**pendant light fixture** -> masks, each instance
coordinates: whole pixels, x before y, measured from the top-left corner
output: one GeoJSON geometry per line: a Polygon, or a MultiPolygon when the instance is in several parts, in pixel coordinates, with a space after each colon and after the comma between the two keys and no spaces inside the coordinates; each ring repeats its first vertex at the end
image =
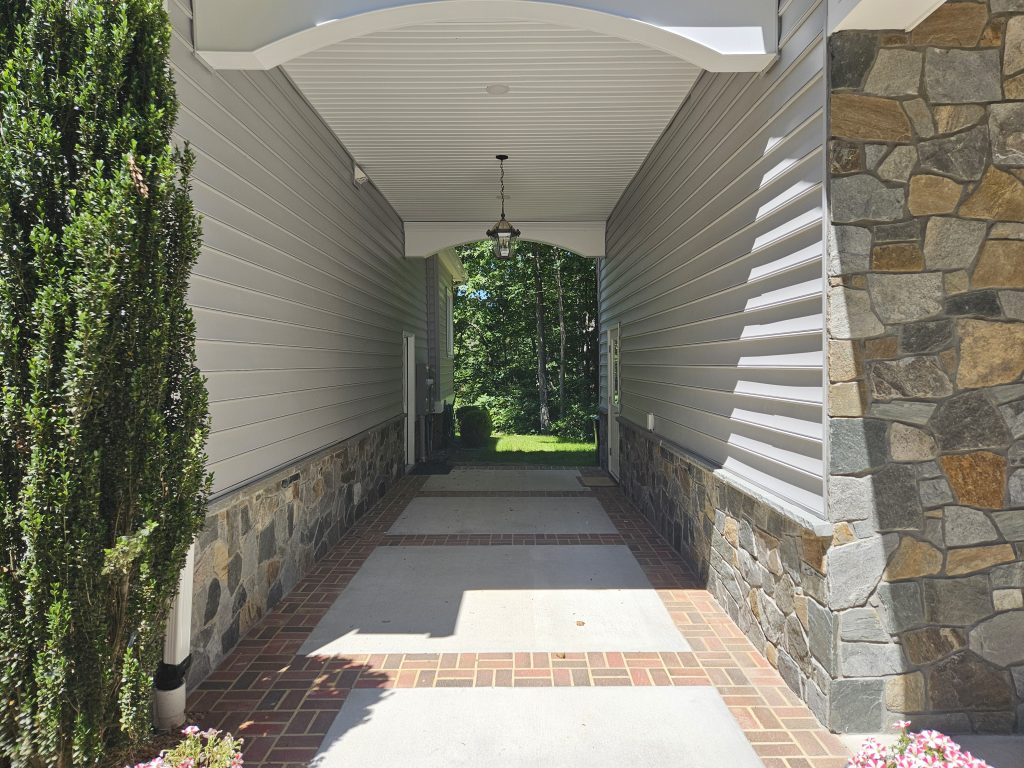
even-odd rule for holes
{"type": "Polygon", "coordinates": [[[513,258],[516,240],[521,234],[520,230],[516,229],[506,218],[505,208],[504,171],[503,162],[508,159],[508,155],[500,154],[495,157],[499,160],[500,170],[500,183],[501,217],[494,227],[486,232],[487,237],[493,240],[494,256],[499,259],[508,259],[513,258]]]}

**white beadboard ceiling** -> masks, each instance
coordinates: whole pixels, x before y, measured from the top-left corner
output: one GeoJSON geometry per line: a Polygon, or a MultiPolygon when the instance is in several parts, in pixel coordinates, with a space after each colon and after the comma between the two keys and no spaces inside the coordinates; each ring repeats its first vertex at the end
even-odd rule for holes
{"type": "Polygon", "coordinates": [[[536,22],[495,20],[491,22],[435,23],[390,30],[344,41],[290,61],[284,69],[405,221],[463,221],[496,219],[499,207],[496,153],[506,153],[507,212],[512,221],[605,221],[641,163],[690,90],[701,69],[662,52],[610,36],[536,22]],[[509,85],[506,95],[488,95],[487,85],[509,85]]]}

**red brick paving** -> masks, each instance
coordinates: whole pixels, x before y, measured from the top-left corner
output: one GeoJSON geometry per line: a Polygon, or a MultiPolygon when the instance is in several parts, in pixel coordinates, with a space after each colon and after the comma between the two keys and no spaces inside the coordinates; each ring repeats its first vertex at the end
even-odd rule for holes
{"type": "Polygon", "coordinates": [[[641,686],[712,685],[718,691],[767,768],[844,768],[848,754],[840,741],[821,726],[706,590],[702,589],[679,557],[616,488],[597,488],[581,492],[530,494],[422,494],[423,477],[404,478],[239,644],[216,671],[190,695],[189,710],[201,725],[226,729],[245,739],[245,764],[262,768],[296,768],[308,764],[352,688],[598,686],[641,686]],[[536,545],[549,544],[628,544],[693,650],[687,653],[572,653],[380,654],[338,658],[311,658],[295,655],[305,639],[376,546],[536,545]],[[387,530],[416,495],[479,495],[590,496],[599,500],[620,533],[611,535],[533,536],[387,536],[387,530]]]}

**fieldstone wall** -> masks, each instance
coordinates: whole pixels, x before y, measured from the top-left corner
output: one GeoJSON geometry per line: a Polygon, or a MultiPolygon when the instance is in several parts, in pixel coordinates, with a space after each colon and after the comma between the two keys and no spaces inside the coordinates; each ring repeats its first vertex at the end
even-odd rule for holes
{"type": "Polygon", "coordinates": [[[749,638],[824,723],[828,718],[828,693],[836,665],[833,618],[828,606],[824,556],[831,541],[832,526],[826,522],[800,521],[757,494],[725,479],[716,469],[626,422],[621,422],[621,488],[675,548],[690,561],[711,592],[749,638]]]}
{"type": "Polygon", "coordinates": [[[843,32],[831,37],[829,309],[829,511],[836,528],[834,545],[827,555],[828,602],[835,614],[836,654],[828,721],[832,729],[877,731],[898,717],[950,731],[1007,732],[1024,728],[1024,203],[1024,0],[949,1],[911,32],[843,32]]]}
{"type": "Polygon", "coordinates": [[[188,677],[190,688],[203,680],[249,629],[271,610],[364,512],[373,506],[405,471],[404,419],[398,418],[345,441],[216,501],[209,509],[205,531],[197,543],[192,616],[192,664],[188,677]]]}

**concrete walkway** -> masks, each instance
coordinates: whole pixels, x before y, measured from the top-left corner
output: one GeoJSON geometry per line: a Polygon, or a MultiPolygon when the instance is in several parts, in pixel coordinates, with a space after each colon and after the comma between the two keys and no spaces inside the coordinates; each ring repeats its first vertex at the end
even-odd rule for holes
{"type": "Polygon", "coordinates": [[[586,486],[576,470],[463,469],[444,476],[407,478],[347,534],[338,547],[265,618],[194,695],[190,707],[203,726],[215,725],[246,738],[246,765],[333,768],[362,765],[444,768],[556,766],[682,768],[841,768],[848,754],[840,741],[824,731],[706,592],[698,588],[683,564],[614,487],[586,486]]]}

